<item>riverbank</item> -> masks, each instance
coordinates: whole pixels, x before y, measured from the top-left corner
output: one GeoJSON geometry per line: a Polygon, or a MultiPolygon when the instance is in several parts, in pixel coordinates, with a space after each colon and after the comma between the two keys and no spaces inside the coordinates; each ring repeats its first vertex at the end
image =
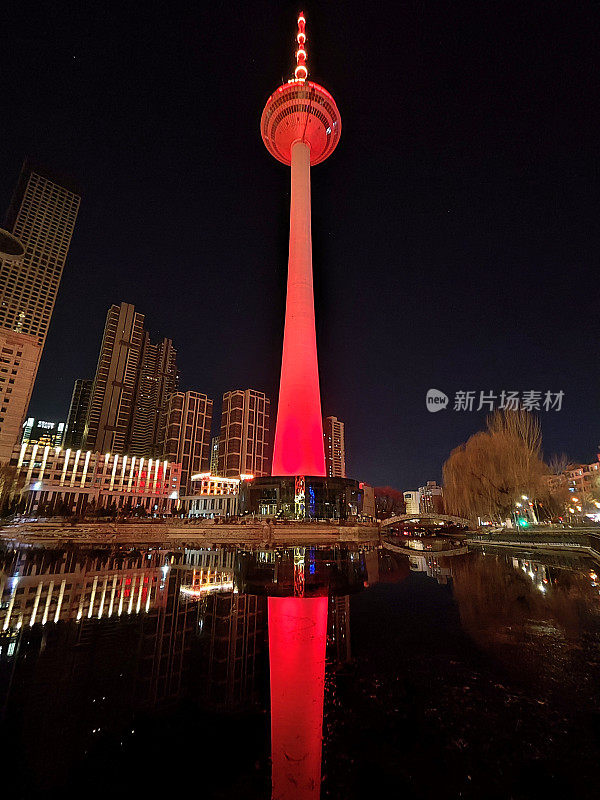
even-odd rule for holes
{"type": "Polygon", "coordinates": [[[134,545],[163,544],[173,546],[209,546],[215,544],[248,544],[259,546],[347,543],[378,544],[380,538],[378,525],[358,525],[298,523],[278,523],[258,522],[250,524],[216,524],[208,522],[166,521],[138,522],[93,522],[75,523],[50,521],[25,521],[0,527],[0,540],[45,545],[54,542],[80,544],[121,544],[134,545]]]}
{"type": "Polygon", "coordinates": [[[502,547],[529,551],[538,550],[550,551],[561,550],[584,553],[600,561],[600,531],[598,527],[571,528],[554,526],[545,527],[542,526],[520,530],[502,530],[487,534],[474,534],[467,537],[466,541],[469,546],[486,548],[502,547]]]}

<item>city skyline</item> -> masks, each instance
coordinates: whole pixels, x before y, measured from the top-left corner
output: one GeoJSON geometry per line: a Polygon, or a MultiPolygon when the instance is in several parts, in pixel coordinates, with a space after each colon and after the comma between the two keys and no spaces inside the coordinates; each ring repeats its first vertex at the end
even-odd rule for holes
{"type": "MultiPolygon", "coordinates": [[[[574,337],[593,312],[593,293],[573,291],[590,280],[597,247],[589,168],[592,140],[587,99],[595,94],[586,70],[593,51],[585,33],[586,14],[577,7],[561,24],[563,51],[554,54],[555,11],[541,19],[531,9],[519,9],[519,36],[499,10],[477,8],[369,13],[370,35],[350,62],[343,49],[357,23],[350,8],[306,10],[315,29],[314,74],[331,88],[344,116],[347,142],[312,178],[328,190],[314,193],[315,212],[328,221],[324,232],[314,232],[316,305],[324,415],[337,414],[352,428],[352,460],[347,471],[376,484],[414,486],[437,476],[450,450],[482,426],[484,413],[426,412],[426,390],[436,388],[451,396],[458,390],[565,390],[562,412],[542,414],[545,453],[566,451],[575,460],[592,461],[598,433],[592,426],[599,386],[584,354],[572,352],[574,337]],[[389,126],[370,127],[369,117],[383,101],[382,74],[395,78],[386,88],[399,109],[389,126]],[[561,115],[542,92],[560,68],[561,115]],[[377,48],[392,20],[400,40],[377,48]],[[335,215],[335,197],[344,196],[343,214],[335,215]],[[382,193],[390,195],[389,209],[378,201],[382,193]],[[326,326],[320,311],[333,309],[326,326]],[[371,136],[370,149],[358,147],[371,136]]],[[[76,176],[86,195],[58,298],[29,416],[64,420],[75,378],[90,374],[108,305],[126,300],[152,315],[154,331],[175,341],[183,384],[217,398],[232,386],[255,386],[275,398],[285,291],[286,199],[276,164],[263,151],[254,118],[272,87],[272,75],[258,55],[267,51],[272,62],[289,63],[289,31],[298,9],[291,6],[253,32],[254,61],[237,52],[226,75],[219,70],[217,52],[245,22],[209,9],[174,14],[166,40],[157,43],[162,18],[156,11],[105,28],[100,15],[90,22],[109,58],[97,76],[94,51],[87,53],[68,24],[61,45],[44,43],[46,78],[38,70],[40,54],[19,50],[22,84],[31,90],[13,98],[17,113],[0,165],[0,190],[6,208],[24,155],[29,152],[51,167],[76,176]],[[217,105],[210,147],[198,125],[198,85],[205,103],[232,90],[243,69],[250,85],[234,137],[217,105]],[[61,85],[44,129],[28,126],[31,99],[46,111],[45,80],[61,85]],[[174,41],[182,45],[189,77],[167,58],[146,77],[150,53],[168,56],[174,41]],[[109,110],[109,98],[129,129],[132,116],[141,116],[131,132],[101,116],[109,110]],[[167,255],[158,247],[162,222],[178,233],[167,255]],[[115,93],[128,51],[136,56],[130,82],[115,93]],[[182,84],[165,115],[160,101],[174,83],[182,84]],[[74,327],[78,333],[77,349],[61,346],[74,327]],[[201,287],[191,286],[190,277],[200,265],[201,287]],[[154,129],[151,139],[138,139],[141,128],[154,129]],[[126,107],[142,87],[144,101],[126,107]],[[258,208],[249,208],[248,196],[261,197],[258,208]],[[221,126],[222,142],[214,142],[213,131],[221,126]],[[91,141],[88,124],[101,129],[91,141]]]]}

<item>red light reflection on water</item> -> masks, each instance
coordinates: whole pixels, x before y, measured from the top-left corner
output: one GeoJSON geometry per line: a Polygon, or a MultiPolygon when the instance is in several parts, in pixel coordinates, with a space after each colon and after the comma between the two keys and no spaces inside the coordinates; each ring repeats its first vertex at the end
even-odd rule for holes
{"type": "Polygon", "coordinates": [[[268,601],[269,656],[270,662],[272,784],[272,800],[318,800],[320,795],[323,712],[328,599],[324,597],[309,598],[289,597],[284,598],[270,597],[268,601]]]}

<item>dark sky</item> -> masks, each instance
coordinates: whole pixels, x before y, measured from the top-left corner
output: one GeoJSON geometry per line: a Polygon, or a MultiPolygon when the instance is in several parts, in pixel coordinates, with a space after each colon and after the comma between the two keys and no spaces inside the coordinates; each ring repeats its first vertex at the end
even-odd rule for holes
{"type": "MultiPolygon", "coordinates": [[[[439,477],[447,453],[483,425],[484,413],[427,412],[424,393],[434,387],[453,397],[456,390],[564,390],[563,411],[541,413],[545,454],[566,451],[573,459],[594,460],[599,432],[598,293],[600,218],[598,187],[599,6],[575,2],[461,2],[335,2],[306,4],[310,76],[333,93],[342,116],[342,137],[336,152],[312,173],[314,266],[323,409],[347,422],[348,473],[357,478],[405,489],[439,477]]],[[[7,205],[25,154],[75,177],[84,191],[80,215],[56,305],[30,412],[45,419],[65,419],[74,378],[93,377],[107,308],[111,303],[132,302],[144,313],[150,332],[174,339],[183,388],[202,390],[217,401],[227,389],[254,387],[276,398],[283,323],[289,204],[288,172],[264,149],[259,132],[260,113],[269,94],[292,73],[297,3],[149,2],[10,2],[3,7],[0,77],[3,104],[0,161],[0,206],[7,205]]]]}

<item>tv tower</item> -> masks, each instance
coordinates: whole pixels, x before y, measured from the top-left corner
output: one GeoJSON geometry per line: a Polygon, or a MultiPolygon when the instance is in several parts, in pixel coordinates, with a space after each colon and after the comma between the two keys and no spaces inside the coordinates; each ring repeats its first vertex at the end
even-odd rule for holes
{"type": "Polygon", "coordinates": [[[307,45],[304,15],[301,11],[298,21],[295,76],[275,91],[268,99],[261,118],[261,134],[266,147],[274,157],[291,168],[290,234],[286,310],[279,398],[273,453],[272,476],[326,476],[315,326],[312,265],[310,167],[326,159],[336,147],[341,133],[341,118],[333,97],[321,86],[308,80],[307,45]]]}

